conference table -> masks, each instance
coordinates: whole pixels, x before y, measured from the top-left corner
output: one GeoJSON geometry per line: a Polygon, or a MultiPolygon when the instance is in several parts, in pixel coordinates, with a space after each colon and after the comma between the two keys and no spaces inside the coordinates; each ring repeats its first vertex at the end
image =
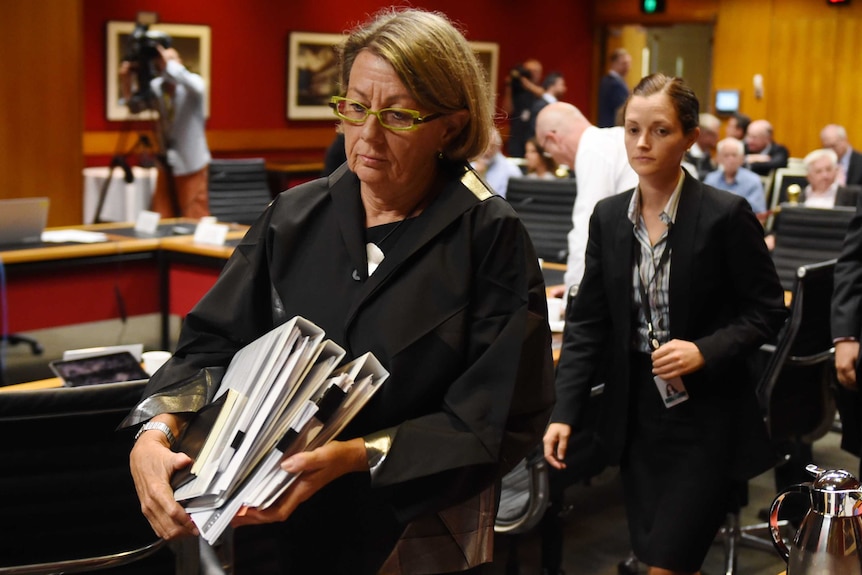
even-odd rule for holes
{"type": "Polygon", "coordinates": [[[49,328],[156,313],[161,313],[161,339],[164,350],[169,348],[169,315],[185,315],[214,282],[238,242],[247,230],[247,226],[230,224],[225,246],[196,242],[194,238],[195,220],[178,218],[162,220],[155,234],[136,232],[133,224],[104,223],[64,228],[53,228],[45,231],[71,230],[104,233],[104,240],[91,243],[82,242],[42,243],[24,246],[0,246],[0,264],[5,277],[7,318],[6,329],[9,334],[49,328]]]}

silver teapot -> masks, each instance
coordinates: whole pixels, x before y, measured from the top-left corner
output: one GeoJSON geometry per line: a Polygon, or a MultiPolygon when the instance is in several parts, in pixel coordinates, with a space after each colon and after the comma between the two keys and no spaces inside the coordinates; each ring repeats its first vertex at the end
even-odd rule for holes
{"type": "Polygon", "coordinates": [[[794,485],[780,492],[775,498],[770,509],[769,526],[774,545],[787,564],[787,575],[862,575],[862,489],[857,478],[845,470],[824,470],[812,464],[805,469],[815,477],[812,482],[794,485]],[[778,517],[780,507],[787,494],[800,493],[808,496],[811,506],[802,521],[789,549],[781,535],[778,517]]]}

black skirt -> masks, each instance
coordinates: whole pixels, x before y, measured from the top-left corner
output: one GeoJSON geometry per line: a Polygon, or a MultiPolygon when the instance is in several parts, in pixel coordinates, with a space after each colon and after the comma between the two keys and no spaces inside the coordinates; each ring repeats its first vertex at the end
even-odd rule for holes
{"type": "Polygon", "coordinates": [[[694,398],[670,408],[665,408],[653,379],[650,356],[634,352],[631,361],[630,423],[626,449],[621,464],[621,472],[632,547],[639,560],[651,566],[677,571],[694,572],[698,571],[726,515],[732,508],[735,491],[727,472],[729,441],[722,411],[727,407],[711,401],[699,401],[694,398]]]}

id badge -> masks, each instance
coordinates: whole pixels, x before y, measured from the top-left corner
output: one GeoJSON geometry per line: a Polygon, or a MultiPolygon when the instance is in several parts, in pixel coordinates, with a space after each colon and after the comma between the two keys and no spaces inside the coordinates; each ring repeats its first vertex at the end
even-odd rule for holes
{"type": "Polygon", "coordinates": [[[667,381],[658,376],[654,376],[654,380],[665,408],[670,408],[688,400],[689,396],[681,378],[677,377],[667,381]]]}

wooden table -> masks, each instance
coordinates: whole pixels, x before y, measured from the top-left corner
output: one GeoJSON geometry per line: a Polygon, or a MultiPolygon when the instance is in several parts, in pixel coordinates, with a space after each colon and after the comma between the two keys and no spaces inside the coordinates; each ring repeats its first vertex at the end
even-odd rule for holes
{"type": "Polygon", "coordinates": [[[107,223],[79,226],[73,229],[106,233],[107,241],[94,243],[41,244],[37,246],[1,251],[0,258],[5,267],[9,333],[14,333],[154,313],[162,314],[162,345],[166,350],[169,344],[168,320],[171,314],[185,315],[214,282],[237,243],[247,230],[247,226],[231,225],[226,246],[195,243],[192,234],[174,235],[177,229],[194,228],[196,220],[180,219],[161,220],[161,236],[148,236],[134,233],[134,224],[107,223]]]}

